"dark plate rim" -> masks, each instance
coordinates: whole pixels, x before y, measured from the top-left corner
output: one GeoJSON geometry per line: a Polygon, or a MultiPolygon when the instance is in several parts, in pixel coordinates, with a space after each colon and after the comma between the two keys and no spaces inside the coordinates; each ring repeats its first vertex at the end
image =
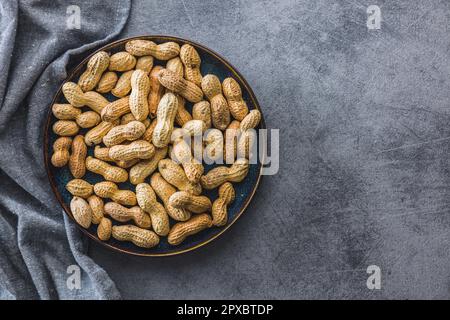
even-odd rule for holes
{"type": "Polygon", "coordinates": [[[216,234],[205,240],[191,247],[181,250],[164,253],[144,253],[131,251],[117,247],[106,242],[102,241],[85,229],[78,225],[74,219],[69,208],[63,200],[61,195],[54,182],[55,180],[50,168],[49,145],[49,131],[52,120],[51,106],[55,103],[62,93],[62,86],[73,78],[95,53],[102,50],[110,50],[131,40],[143,39],[155,41],[174,41],[184,43],[188,43],[205,51],[213,56],[228,67],[235,77],[237,77],[244,86],[254,107],[261,112],[261,116],[260,129],[266,129],[264,117],[258,101],[253,91],[248,83],[242,75],[238,72],[236,68],[220,55],[207,47],[194,41],[184,38],[167,35],[141,35],[117,40],[99,48],[82,60],[68,75],[62,83],[53,98],[51,103],[48,108],[46,125],[44,127],[44,149],[44,159],[47,176],[53,193],[67,215],[83,233],[96,242],[114,251],[136,256],[153,257],[173,256],[189,252],[204,246],[217,238],[227,231],[242,215],[252,200],[261,181],[265,152],[263,152],[264,157],[259,162],[260,170],[256,182],[241,208],[234,218],[216,234]]]}

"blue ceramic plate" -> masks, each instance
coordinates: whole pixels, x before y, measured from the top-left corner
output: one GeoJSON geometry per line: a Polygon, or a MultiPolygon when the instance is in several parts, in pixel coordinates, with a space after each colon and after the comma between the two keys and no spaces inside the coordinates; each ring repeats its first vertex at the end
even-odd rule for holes
{"type": "MultiPolygon", "coordinates": [[[[140,248],[131,243],[117,241],[112,238],[108,242],[99,241],[96,232],[97,225],[93,225],[87,230],[80,227],[83,232],[91,238],[112,249],[125,253],[143,256],[165,256],[183,253],[200,247],[216,238],[227,230],[242,214],[250,202],[259,184],[262,166],[260,162],[251,166],[248,175],[242,183],[233,183],[236,193],[236,200],[228,207],[228,224],[223,227],[212,227],[188,238],[178,246],[168,245],[166,237],[161,237],[160,243],[157,247],[149,249],[140,248]]],[[[175,37],[165,36],[139,36],[120,40],[98,49],[111,53],[123,51],[126,42],[135,39],[145,39],[160,43],[170,41],[175,41],[181,45],[188,43],[194,46],[202,58],[201,71],[203,75],[211,73],[219,77],[221,81],[228,77],[233,77],[241,86],[244,98],[250,109],[256,108],[260,110],[257,100],[248,84],[239,72],[234,69],[228,62],[216,53],[201,45],[191,41],[175,37]]],[[[50,106],[44,136],[44,153],[46,169],[52,189],[67,215],[74,221],[70,211],[71,194],[65,189],[65,185],[73,178],[67,166],[60,168],[56,168],[51,165],[52,146],[57,137],[52,130],[52,125],[56,120],[51,111],[51,106],[55,103],[67,103],[62,93],[61,86],[55,96],[50,106]]],[[[85,69],[87,62],[95,52],[83,60],[74,70],[64,82],[77,82],[79,76],[85,69]]],[[[93,184],[104,180],[98,175],[88,172],[83,179],[93,184]]],[[[217,198],[217,189],[210,191],[204,192],[212,201],[217,198]]],[[[135,186],[128,183],[119,184],[120,189],[129,189],[134,191],[135,186]]],[[[192,112],[192,103],[186,102],[186,109],[192,112]]],[[[259,128],[266,128],[263,116],[259,128]]],[[[211,170],[215,165],[205,166],[205,172],[211,170]]],[[[111,101],[118,99],[110,95],[105,95],[111,101]]],[[[89,148],[89,154],[93,156],[93,148],[89,148]]],[[[155,60],[155,65],[166,63],[155,60]]],[[[86,129],[82,129],[79,134],[85,134],[86,129]]],[[[176,223],[171,220],[171,224],[176,223]]]]}

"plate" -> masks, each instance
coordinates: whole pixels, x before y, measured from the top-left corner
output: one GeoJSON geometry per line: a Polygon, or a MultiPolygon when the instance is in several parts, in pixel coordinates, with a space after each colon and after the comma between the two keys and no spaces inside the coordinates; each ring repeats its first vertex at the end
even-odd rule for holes
{"type": "MultiPolygon", "coordinates": [[[[51,106],[55,103],[67,103],[62,93],[62,85],[66,82],[77,82],[91,56],[97,52],[102,50],[112,54],[120,51],[124,51],[125,43],[131,40],[140,39],[150,40],[159,43],[170,41],[177,42],[180,46],[187,43],[195,47],[202,60],[200,72],[204,75],[211,73],[217,75],[221,81],[228,77],[233,77],[241,86],[243,97],[250,109],[260,109],[258,102],[252,90],[245,79],[233,66],[217,53],[202,45],[189,40],[170,36],[139,36],[125,39],[114,42],[100,48],[87,57],[75,68],[61,85],[49,107],[44,136],[44,156],[47,173],[52,190],[64,211],[83,232],[92,239],[111,249],[124,253],[142,256],[169,256],[184,253],[199,248],[217,238],[232,226],[244,212],[255,194],[261,178],[262,163],[259,159],[257,164],[251,164],[247,177],[240,183],[233,183],[236,194],[235,201],[228,206],[228,224],[222,227],[212,227],[188,238],[179,245],[175,246],[168,244],[167,237],[162,237],[159,246],[150,249],[140,248],[129,242],[121,242],[112,238],[105,242],[98,239],[96,231],[98,225],[93,225],[88,229],[81,228],[74,220],[70,210],[70,203],[72,196],[64,187],[73,178],[67,166],[60,168],[53,167],[50,161],[52,154],[52,146],[57,137],[52,130],[52,126],[57,120],[51,112],[51,106]]],[[[88,171],[83,179],[92,184],[103,181],[102,177],[88,171]]],[[[217,189],[210,191],[205,190],[203,194],[207,195],[212,201],[217,198],[217,189]]],[[[120,189],[129,189],[134,191],[135,186],[127,182],[118,185],[120,189]]],[[[262,118],[257,130],[265,128],[264,118],[261,112],[262,118]]],[[[204,168],[206,173],[218,165],[209,165],[204,168]]],[[[192,103],[186,102],[186,109],[192,113],[192,103]]],[[[104,96],[110,101],[118,99],[110,94],[104,96]]],[[[166,63],[155,59],[155,65],[166,63]]],[[[90,129],[81,129],[80,134],[84,134],[90,129]]],[[[93,148],[89,148],[88,154],[93,156],[93,148]]],[[[145,182],[150,182],[148,177],[145,182]]],[[[175,222],[171,219],[171,225],[175,222]]]]}

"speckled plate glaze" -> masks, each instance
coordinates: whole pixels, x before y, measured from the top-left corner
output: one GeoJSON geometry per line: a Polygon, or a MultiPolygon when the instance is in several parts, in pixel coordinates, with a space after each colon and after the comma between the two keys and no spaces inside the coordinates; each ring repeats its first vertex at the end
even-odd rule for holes
{"type": "MultiPolygon", "coordinates": [[[[235,223],[245,210],[255,193],[261,178],[262,163],[251,165],[248,175],[242,183],[233,183],[236,193],[236,199],[228,208],[229,219],[227,225],[219,228],[213,227],[189,237],[181,244],[177,246],[172,246],[167,243],[166,237],[162,237],[159,245],[151,249],[140,248],[128,242],[121,242],[114,239],[104,242],[99,240],[96,233],[97,225],[92,225],[88,230],[79,227],[87,236],[111,249],[130,254],[144,256],[168,256],[187,252],[198,248],[210,242],[225,232],[229,227],[235,223]]],[[[141,36],[119,40],[100,48],[82,61],[73,71],[63,83],[70,81],[77,82],[78,78],[84,70],[88,60],[95,53],[102,50],[112,53],[123,51],[126,42],[135,39],[145,39],[160,43],[170,41],[175,41],[181,45],[188,43],[194,46],[200,54],[202,60],[201,69],[202,74],[212,73],[218,76],[222,82],[227,77],[233,77],[241,86],[244,98],[250,109],[256,108],[261,111],[257,100],[249,85],[239,72],[218,54],[204,46],[188,40],[169,36],[141,36]]],[[[57,137],[52,131],[52,125],[56,120],[51,111],[51,106],[55,103],[66,103],[61,90],[62,84],[50,105],[44,135],[44,155],[46,168],[50,183],[56,197],[62,206],[66,214],[74,221],[70,211],[71,194],[65,189],[65,185],[72,179],[68,167],[56,168],[51,165],[52,146],[57,137]]],[[[93,184],[104,180],[98,175],[88,172],[83,179],[93,184]]],[[[203,193],[213,200],[217,198],[217,189],[203,193]]],[[[118,185],[122,189],[130,189],[134,191],[134,186],[129,183],[123,183],[118,185]]],[[[192,112],[192,103],[186,102],[186,109],[192,112]]],[[[261,121],[258,129],[265,128],[264,116],[261,121]]],[[[205,167],[205,172],[210,170],[217,165],[210,165],[205,167]]],[[[105,95],[111,101],[118,99],[110,95],[105,95]]],[[[89,148],[89,154],[93,156],[93,148],[89,148]]],[[[82,129],[79,134],[85,134],[86,129],[82,129]]],[[[155,59],[155,65],[162,63],[155,59]]]]}

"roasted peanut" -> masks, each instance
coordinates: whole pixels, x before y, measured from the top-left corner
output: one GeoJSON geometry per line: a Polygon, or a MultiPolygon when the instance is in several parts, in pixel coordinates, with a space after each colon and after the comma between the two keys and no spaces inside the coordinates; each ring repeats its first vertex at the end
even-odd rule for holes
{"type": "Polygon", "coordinates": [[[140,70],[144,71],[147,75],[149,74],[153,67],[154,59],[153,57],[149,55],[150,56],[143,56],[137,59],[137,62],[135,68],[136,70],[140,70]]]}
{"type": "Polygon", "coordinates": [[[168,235],[168,243],[172,245],[177,245],[183,242],[188,236],[193,235],[199,232],[212,226],[212,222],[211,217],[207,214],[201,214],[194,216],[186,222],[180,222],[175,224],[170,231],[168,235]]]}
{"type": "Polygon", "coordinates": [[[91,128],[95,126],[100,123],[101,119],[99,114],[93,111],[89,111],[82,113],[76,117],[76,122],[80,128],[91,128]]]}
{"type": "Polygon", "coordinates": [[[105,180],[114,182],[119,183],[124,182],[128,180],[128,173],[125,169],[113,166],[103,161],[89,156],[86,159],[86,169],[92,172],[103,176],[105,180]]]}
{"type": "Polygon", "coordinates": [[[115,86],[111,91],[112,94],[117,97],[122,98],[120,97],[125,97],[131,90],[131,77],[134,71],[135,70],[130,70],[128,71],[123,73],[119,78],[115,86]]]}
{"type": "Polygon", "coordinates": [[[255,109],[252,109],[244,118],[241,122],[240,124],[240,128],[242,132],[245,132],[246,130],[256,128],[256,127],[259,123],[261,120],[261,114],[259,110],[255,109]]]}
{"type": "Polygon", "coordinates": [[[186,191],[191,193],[195,195],[199,195],[201,193],[202,189],[199,183],[191,183],[186,176],[184,171],[178,164],[173,161],[169,159],[164,159],[158,162],[158,167],[159,171],[164,179],[172,185],[182,191],[186,191]]]}
{"type": "Polygon", "coordinates": [[[159,73],[158,77],[159,81],[163,86],[172,91],[179,94],[189,101],[195,103],[201,101],[203,97],[203,92],[198,86],[191,82],[179,76],[175,73],[171,71],[166,69],[162,69],[159,73]]]}
{"type": "Polygon", "coordinates": [[[129,190],[119,190],[118,186],[114,183],[109,181],[104,181],[94,185],[94,191],[96,195],[102,198],[108,198],[120,204],[130,206],[134,206],[137,204],[136,197],[135,193],[129,190]]]}
{"type": "Polygon", "coordinates": [[[133,166],[130,170],[129,175],[131,183],[135,185],[141,183],[158,168],[158,164],[160,160],[164,159],[166,157],[168,148],[166,147],[164,148],[156,148],[153,158],[146,160],[141,161],[133,166]]]}
{"type": "Polygon", "coordinates": [[[62,91],[65,97],[70,104],[75,107],[80,107],[87,106],[96,112],[100,114],[102,109],[110,102],[100,94],[94,91],[89,91],[85,93],[82,90],[76,83],[71,82],[67,82],[62,86],[62,91]]]}
{"type": "Polygon", "coordinates": [[[221,166],[214,168],[201,178],[201,183],[204,188],[209,190],[213,189],[226,182],[241,182],[245,177],[248,173],[249,169],[249,163],[247,159],[241,158],[235,161],[231,167],[221,166]]]}
{"type": "Polygon", "coordinates": [[[194,183],[198,183],[204,171],[203,165],[196,159],[192,155],[191,147],[185,140],[184,129],[176,129],[172,137],[174,138],[172,151],[177,160],[180,162],[185,172],[187,178],[190,182],[194,183]]]}
{"type": "Polygon", "coordinates": [[[136,58],[132,55],[127,52],[122,51],[114,54],[110,57],[109,70],[112,71],[117,71],[121,72],[128,71],[134,68],[136,64],[136,58]]]}
{"type": "Polygon", "coordinates": [[[172,132],[174,125],[174,120],[177,112],[178,104],[177,99],[174,94],[170,93],[166,93],[162,98],[158,106],[157,115],[157,123],[154,129],[152,141],[155,147],[161,148],[166,146],[169,144],[172,132]]]}
{"type": "Polygon", "coordinates": [[[91,184],[84,180],[80,179],[73,179],[67,183],[66,188],[73,196],[76,196],[81,197],[86,199],[93,194],[93,187],[91,184]]]}
{"type": "Polygon", "coordinates": [[[141,183],[136,186],[136,193],[137,201],[140,207],[146,212],[150,214],[152,226],[153,230],[160,236],[164,236],[168,234],[170,228],[168,216],[162,204],[157,201],[155,193],[149,184],[141,183]]]}
{"type": "Polygon", "coordinates": [[[104,207],[105,213],[115,220],[119,222],[127,222],[133,220],[136,225],[141,228],[147,229],[151,227],[151,220],[150,216],[143,211],[140,207],[136,206],[131,208],[127,208],[117,203],[113,202],[107,202],[104,207]]]}
{"type": "Polygon", "coordinates": [[[192,117],[190,113],[186,110],[185,105],[185,100],[182,96],[178,95],[177,96],[178,106],[177,113],[175,118],[175,122],[179,125],[182,126],[189,121],[193,120],[192,119],[192,117]]]}
{"type": "Polygon", "coordinates": [[[218,198],[214,202],[212,206],[212,210],[213,224],[216,226],[222,226],[227,223],[228,217],[227,206],[234,201],[235,197],[235,192],[233,187],[231,183],[227,182],[219,187],[218,194],[218,198]]]}
{"type": "Polygon", "coordinates": [[[166,42],[158,45],[152,41],[146,40],[132,40],[127,42],[125,46],[125,50],[135,56],[143,56],[150,55],[159,60],[168,60],[178,55],[180,51],[180,47],[177,43],[173,42],[166,42]]]}
{"type": "Polygon", "coordinates": [[[166,211],[170,217],[178,221],[184,221],[188,220],[191,216],[190,212],[184,208],[176,208],[172,206],[169,202],[170,196],[176,192],[176,189],[171,185],[162,177],[160,173],[154,173],[151,178],[150,183],[151,186],[160,199],[163,201],[166,211]]]}
{"type": "Polygon", "coordinates": [[[108,162],[115,162],[118,167],[123,168],[128,168],[136,164],[139,160],[140,159],[135,159],[123,161],[124,160],[115,161],[109,156],[109,152],[110,148],[106,147],[104,147],[96,146],[94,150],[94,157],[100,160],[108,162]]]}
{"type": "Polygon", "coordinates": [[[149,113],[148,104],[148,95],[150,88],[150,84],[149,79],[147,75],[144,71],[140,70],[135,70],[132,75],[131,80],[131,85],[132,89],[129,100],[130,110],[133,115],[138,121],[142,121],[146,119],[149,113]]]}
{"type": "Polygon", "coordinates": [[[84,141],[83,136],[79,135],[73,139],[71,150],[71,154],[69,160],[69,167],[70,171],[75,178],[82,178],[85,174],[86,170],[85,161],[87,153],[87,147],[84,141]]]}
{"type": "Polygon", "coordinates": [[[189,193],[185,191],[178,191],[171,195],[169,199],[169,204],[176,208],[184,208],[194,213],[200,213],[210,211],[212,206],[211,202],[208,197],[204,196],[196,196],[189,193]]]}
{"type": "Polygon", "coordinates": [[[193,105],[192,114],[193,119],[197,120],[201,120],[205,123],[206,127],[207,128],[211,128],[211,110],[210,105],[208,101],[201,101],[193,105]]]}
{"type": "MultiPolygon", "coordinates": [[[[130,123],[131,121],[135,121],[136,120],[133,115],[134,114],[128,113],[124,115],[123,115],[120,120],[120,124],[123,125],[130,123]]],[[[145,126],[147,128],[150,126],[151,122],[151,120],[147,118],[148,119],[144,119],[146,120],[141,121],[145,126]]]]}
{"type": "Polygon", "coordinates": [[[180,50],[180,57],[184,65],[185,69],[185,78],[200,87],[201,86],[202,76],[200,70],[201,59],[198,53],[194,47],[189,44],[184,44],[180,50]]]}
{"type": "Polygon", "coordinates": [[[182,128],[191,136],[202,136],[206,129],[206,126],[204,122],[200,120],[190,120],[184,124],[182,128]]]}
{"type": "Polygon", "coordinates": [[[54,104],[52,107],[52,112],[55,117],[60,120],[73,120],[77,118],[82,112],[79,108],[75,108],[70,104],[54,104]]]}
{"type": "Polygon", "coordinates": [[[226,100],[222,93],[222,87],[219,79],[216,75],[209,74],[204,76],[202,80],[201,87],[210,102],[212,122],[215,128],[222,130],[226,129],[230,122],[230,111],[226,100]]]}
{"type": "Polygon", "coordinates": [[[155,126],[156,128],[157,121],[155,118],[149,125],[146,130],[142,137],[143,140],[150,142],[152,142],[153,134],[155,126]]]}
{"type": "Polygon", "coordinates": [[[237,145],[238,139],[240,135],[240,122],[236,120],[233,120],[230,124],[225,131],[224,151],[224,155],[225,163],[229,164],[233,163],[236,157],[237,151],[237,145]]]}
{"type": "Polygon", "coordinates": [[[184,69],[183,64],[180,58],[179,57],[175,57],[167,61],[166,66],[165,68],[177,74],[178,76],[183,77],[184,75],[184,69]]]}
{"type": "Polygon", "coordinates": [[[158,77],[159,73],[163,68],[160,66],[155,66],[152,70],[149,75],[150,85],[150,90],[148,98],[149,113],[152,118],[156,117],[157,108],[160,101],[160,100],[164,94],[164,88],[159,81],[158,77]]]}
{"type": "Polygon", "coordinates": [[[115,161],[127,161],[135,159],[149,159],[153,157],[155,153],[155,147],[150,143],[144,140],[138,140],[134,141],[127,145],[118,145],[112,146],[109,150],[109,157],[115,161]]]}
{"type": "Polygon", "coordinates": [[[157,246],[159,243],[159,236],[152,231],[144,229],[131,225],[123,225],[121,226],[112,226],[112,235],[114,239],[121,241],[130,241],[137,246],[145,248],[151,248],[157,246]]]}
{"type": "Polygon", "coordinates": [[[87,200],[92,211],[92,223],[95,224],[99,224],[104,216],[104,204],[103,200],[99,197],[95,195],[91,195],[87,200]]]}
{"type": "Polygon", "coordinates": [[[131,141],[139,139],[144,133],[146,129],[144,123],[137,121],[133,121],[125,125],[120,125],[113,128],[103,137],[103,141],[105,145],[109,147],[115,145],[119,144],[125,141],[131,141]]]}
{"type": "Polygon", "coordinates": [[[121,116],[130,112],[129,98],[128,96],[114,101],[105,106],[101,113],[101,117],[103,121],[111,122],[115,120],[120,118],[121,116]]]}
{"type": "Polygon", "coordinates": [[[54,123],[53,127],[53,131],[56,135],[61,136],[73,136],[77,134],[79,130],[79,128],[76,122],[68,120],[59,120],[54,123]]]}
{"type": "Polygon", "coordinates": [[[224,146],[223,135],[221,131],[217,129],[210,129],[207,133],[204,140],[205,144],[204,155],[207,159],[212,161],[216,161],[220,159],[223,159],[223,154],[224,146]]]}
{"type": "Polygon", "coordinates": [[[103,51],[100,51],[92,56],[89,60],[87,64],[85,72],[79,77],[78,84],[83,91],[89,91],[95,88],[99,82],[104,72],[108,67],[110,59],[109,54],[103,51]]]}
{"type": "Polygon", "coordinates": [[[53,166],[58,167],[62,167],[66,165],[68,163],[70,155],[69,151],[72,143],[72,139],[68,137],[61,137],[57,139],[56,139],[53,145],[53,154],[51,158],[51,162],[53,166]]]}
{"type": "Polygon", "coordinates": [[[105,135],[115,126],[118,124],[118,120],[111,122],[104,121],[100,122],[97,126],[88,131],[85,136],[85,141],[86,145],[91,146],[94,144],[98,144],[103,141],[102,140],[105,135]]]}
{"type": "Polygon", "coordinates": [[[74,196],[71,201],[70,206],[70,207],[73,217],[77,223],[81,226],[86,229],[90,227],[92,219],[92,211],[88,203],[84,199],[80,197],[74,196]]]}
{"type": "Polygon", "coordinates": [[[112,231],[112,224],[111,220],[105,217],[103,217],[100,222],[97,228],[97,235],[99,239],[103,241],[107,241],[110,239],[112,231]]]}
{"type": "Polygon", "coordinates": [[[115,87],[118,80],[118,77],[116,73],[111,71],[108,71],[103,74],[99,81],[97,86],[96,91],[100,93],[107,93],[109,92],[115,87]]]}
{"type": "Polygon", "coordinates": [[[225,97],[226,97],[231,115],[238,121],[242,121],[249,112],[248,106],[242,97],[242,92],[240,87],[236,80],[230,77],[225,79],[222,84],[223,92],[225,97]]]}

